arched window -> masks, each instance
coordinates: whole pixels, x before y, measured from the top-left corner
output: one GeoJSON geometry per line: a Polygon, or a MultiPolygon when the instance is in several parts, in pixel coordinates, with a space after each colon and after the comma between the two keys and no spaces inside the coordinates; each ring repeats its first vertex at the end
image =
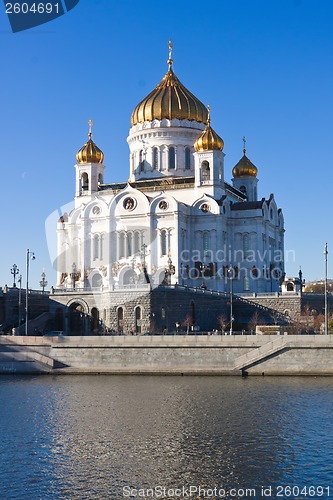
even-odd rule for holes
{"type": "Polygon", "coordinates": [[[135,323],[136,333],[141,333],[141,325],[142,315],[142,311],[140,306],[137,306],[135,309],[135,323]]]}
{"type": "Polygon", "coordinates": [[[95,234],[93,238],[93,260],[97,260],[99,257],[99,235],[97,234],[95,234]]]}
{"type": "Polygon", "coordinates": [[[243,235],[243,251],[244,259],[247,259],[249,251],[249,236],[250,235],[247,234],[243,235]]]}
{"type": "Polygon", "coordinates": [[[99,313],[98,309],[94,307],[91,311],[92,318],[91,319],[91,331],[96,334],[98,333],[99,327],[99,313]]]}
{"type": "Polygon", "coordinates": [[[122,232],[119,236],[119,258],[121,258],[125,257],[125,234],[123,233],[122,232]]]}
{"type": "Polygon", "coordinates": [[[158,149],[159,148],[155,147],[153,149],[152,160],[153,158],[153,169],[157,170],[158,168],[158,149]]]}
{"type": "Polygon", "coordinates": [[[166,230],[162,230],[161,233],[161,255],[167,255],[167,234],[166,230]]]}
{"type": "Polygon", "coordinates": [[[248,275],[247,274],[244,278],[244,291],[250,291],[250,279],[248,275]]]}
{"type": "Polygon", "coordinates": [[[189,147],[186,147],[185,150],[185,169],[188,170],[191,168],[191,151],[189,147]]]}
{"type": "Polygon", "coordinates": [[[253,266],[251,270],[251,274],[253,279],[257,279],[259,276],[259,272],[257,268],[255,267],[257,266],[253,266]]]}
{"type": "Polygon", "coordinates": [[[102,276],[98,273],[97,273],[93,275],[91,281],[91,287],[94,288],[98,288],[102,286],[103,282],[102,276]]]}
{"type": "Polygon", "coordinates": [[[143,150],[140,150],[139,155],[139,163],[140,171],[144,171],[144,157],[143,150]]]}
{"type": "Polygon", "coordinates": [[[102,184],[103,182],[103,175],[100,173],[98,176],[98,184],[102,184]]]}
{"type": "Polygon", "coordinates": [[[82,190],[88,190],[89,188],[89,178],[87,173],[83,173],[82,176],[82,190]]]}
{"type": "Polygon", "coordinates": [[[205,160],[206,161],[203,161],[201,166],[202,170],[202,181],[209,181],[210,179],[210,171],[209,162],[205,160]]]}
{"type": "Polygon", "coordinates": [[[246,186],[242,185],[243,186],[240,186],[239,190],[245,195],[247,195],[247,191],[246,186]]]}
{"type": "Polygon", "coordinates": [[[170,147],[169,150],[169,169],[175,169],[175,149],[174,147],[170,147]]]}
{"type": "Polygon", "coordinates": [[[117,329],[118,333],[123,333],[124,321],[124,309],[121,307],[119,307],[117,311],[117,329]]]}

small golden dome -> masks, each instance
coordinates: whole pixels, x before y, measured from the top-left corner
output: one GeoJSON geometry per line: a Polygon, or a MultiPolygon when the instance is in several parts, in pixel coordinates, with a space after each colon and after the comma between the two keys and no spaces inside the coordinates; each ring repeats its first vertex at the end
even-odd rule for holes
{"type": "Polygon", "coordinates": [[[76,157],[78,164],[89,163],[98,163],[102,164],[104,160],[104,155],[103,153],[92,140],[92,120],[88,121],[90,127],[88,135],[89,139],[81,149],[77,152],[76,157]]]}
{"type": "Polygon", "coordinates": [[[203,123],[207,122],[208,113],[206,108],[202,102],[194,96],[191,92],[186,89],[174,73],[172,69],[172,45],[169,41],[169,49],[170,49],[168,62],[169,68],[167,73],[157,87],[135,107],[131,117],[131,122],[132,126],[149,121],[167,119],[191,120],[203,123]]]}
{"type": "Polygon", "coordinates": [[[234,178],[245,177],[256,177],[258,172],[258,170],[256,166],[247,158],[246,154],[246,150],[244,147],[243,151],[244,155],[240,160],[234,167],[232,171],[232,174],[234,178]]]}
{"type": "Polygon", "coordinates": [[[194,143],[194,148],[197,152],[201,151],[205,151],[218,150],[222,151],[224,146],[224,142],[220,136],[211,128],[210,123],[210,109],[208,105],[208,112],[207,125],[205,129],[197,139],[194,143]]]}

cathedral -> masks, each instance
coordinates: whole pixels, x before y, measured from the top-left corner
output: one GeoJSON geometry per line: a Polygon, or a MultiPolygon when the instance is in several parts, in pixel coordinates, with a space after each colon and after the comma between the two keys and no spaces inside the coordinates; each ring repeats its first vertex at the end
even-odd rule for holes
{"type": "MultiPolygon", "coordinates": [[[[134,107],[127,141],[129,146],[129,176],[126,182],[106,183],[104,155],[93,139],[91,119],[88,140],[76,155],[75,208],[69,213],[64,213],[58,223],[57,296],[71,293],[79,297],[92,292],[98,293],[103,303],[105,322],[111,324],[111,313],[107,312],[112,293],[131,291],[146,287],[151,291],[160,288],[182,288],[224,293],[247,294],[278,291],[284,276],[284,223],[282,211],[277,207],[273,194],[266,198],[258,198],[258,169],[247,156],[245,137],[242,157],[232,169],[231,183],[226,180],[224,141],[212,127],[209,105],[205,105],[184,86],[173,71],[172,46],[170,42],[167,72],[155,89],[134,107]]],[[[142,309],[133,320],[142,318],[142,309]]]]}

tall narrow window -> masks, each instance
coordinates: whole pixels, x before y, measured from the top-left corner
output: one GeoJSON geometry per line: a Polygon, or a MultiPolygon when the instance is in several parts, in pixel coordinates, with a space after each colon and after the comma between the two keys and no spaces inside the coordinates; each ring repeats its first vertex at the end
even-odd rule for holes
{"type": "Polygon", "coordinates": [[[185,150],[185,169],[188,170],[191,168],[191,152],[190,148],[186,147],[185,150]]]}
{"type": "Polygon", "coordinates": [[[161,233],[161,255],[167,255],[167,234],[166,230],[162,230],[161,233]]]}
{"type": "Polygon", "coordinates": [[[133,237],[132,233],[128,233],[127,236],[127,256],[131,256],[133,252],[133,237]]]}
{"type": "Polygon", "coordinates": [[[137,306],[135,309],[135,321],[136,333],[141,333],[141,325],[142,315],[142,311],[140,306],[137,306]]]}
{"type": "Polygon", "coordinates": [[[174,147],[170,147],[169,150],[169,169],[175,169],[175,149],[174,147]]]}
{"type": "Polygon", "coordinates": [[[204,160],[206,161],[203,161],[201,166],[202,168],[202,181],[209,181],[210,179],[210,169],[208,161],[204,160]]]}
{"type": "Polygon", "coordinates": [[[95,234],[93,238],[93,259],[96,260],[99,258],[99,235],[95,234]]]}
{"type": "Polygon", "coordinates": [[[103,233],[100,237],[100,258],[102,261],[104,254],[104,235],[103,233]]]}
{"type": "Polygon", "coordinates": [[[209,233],[205,232],[203,235],[203,251],[205,252],[209,250],[209,233]]]}
{"type": "Polygon", "coordinates": [[[157,147],[154,147],[153,150],[153,169],[156,170],[158,169],[158,151],[157,147]]]}
{"type": "Polygon", "coordinates": [[[121,258],[125,257],[125,234],[123,233],[122,232],[119,236],[119,258],[121,258]]]}
{"type": "Polygon", "coordinates": [[[250,291],[250,280],[249,276],[246,275],[244,278],[244,291],[250,291]]]}
{"type": "Polygon", "coordinates": [[[118,333],[123,333],[124,321],[124,309],[121,307],[119,307],[117,311],[117,327],[118,333]]]}
{"type": "Polygon", "coordinates": [[[248,258],[249,248],[249,236],[250,235],[246,234],[244,235],[243,236],[243,251],[244,259],[246,259],[248,258]]]}
{"type": "Polygon", "coordinates": [[[137,254],[139,253],[140,245],[140,234],[137,230],[134,235],[134,253],[137,254]]]}
{"type": "Polygon", "coordinates": [[[83,173],[82,176],[82,190],[88,190],[89,188],[89,178],[87,173],[83,173]]]}
{"type": "Polygon", "coordinates": [[[143,150],[140,150],[139,155],[139,163],[140,171],[144,171],[144,157],[143,150]]]}

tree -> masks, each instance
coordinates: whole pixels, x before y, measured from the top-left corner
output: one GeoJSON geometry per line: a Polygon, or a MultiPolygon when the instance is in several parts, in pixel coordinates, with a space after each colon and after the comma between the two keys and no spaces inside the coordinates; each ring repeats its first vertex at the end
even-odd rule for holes
{"type": "Polygon", "coordinates": [[[280,318],[281,314],[279,311],[273,309],[270,314],[270,316],[272,320],[274,323],[274,325],[278,325],[279,323],[280,318]]]}
{"type": "Polygon", "coordinates": [[[187,315],[183,321],[182,324],[182,326],[186,327],[186,334],[188,335],[190,327],[191,327],[193,323],[192,316],[189,314],[187,314],[187,315]]]}
{"type": "Polygon", "coordinates": [[[228,322],[227,318],[225,314],[220,314],[222,315],[218,316],[217,320],[220,331],[221,329],[221,334],[223,335],[228,322]]]}
{"type": "Polygon", "coordinates": [[[256,328],[260,321],[260,316],[258,311],[256,310],[252,316],[248,324],[248,327],[250,331],[255,333],[256,332],[256,328]]]}
{"type": "Polygon", "coordinates": [[[333,316],[329,319],[328,326],[329,331],[333,331],[333,316]]]}
{"type": "MultiPolygon", "coordinates": [[[[321,282],[316,282],[308,283],[305,287],[303,292],[319,293],[323,294],[325,291],[325,284],[322,280],[321,282]]],[[[327,287],[327,291],[329,292],[333,292],[333,280],[328,280],[327,287]]]]}

